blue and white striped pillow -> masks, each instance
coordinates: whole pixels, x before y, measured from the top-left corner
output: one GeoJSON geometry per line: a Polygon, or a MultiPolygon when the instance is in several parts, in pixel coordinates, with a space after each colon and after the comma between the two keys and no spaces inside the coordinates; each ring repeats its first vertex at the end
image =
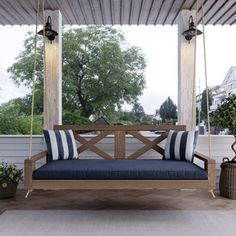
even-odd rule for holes
{"type": "Polygon", "coordinates": [[[198,133],[197,131],[176,131],[170,130],[167,139],[165,147],[164,155],[164,159],[176,160],[193,162],[193,155],[196,144],[198,133]]]}
{"type": "Polygon", "coordinates": [[[48,154],[48,161],[59,160],[69,159],[73,159],[78,158],[78,154],[76,145],[74,137],[72,130],[44,130],[44,135],[47,146],[48,154]]]}

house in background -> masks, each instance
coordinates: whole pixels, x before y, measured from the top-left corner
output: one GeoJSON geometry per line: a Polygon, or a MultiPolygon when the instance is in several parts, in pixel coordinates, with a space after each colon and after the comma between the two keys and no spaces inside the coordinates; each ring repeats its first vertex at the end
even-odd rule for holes
{"type": "Polygon", "coordinates": [[[232,94],[236,94],[236,66],[232,66],[229,70],[221,86],[226,92],[226,96],[227,96],[232,93],[232,94]]]}
{"type": "MultiPolygon", "coordinates": [[[[231,66],[223,81],[221,85],[217,85],[212,87],[209,89],[210,95],[212,99],[212,103],[210,107],[210,112],[214,112],[223,102],[225,98],[226,98],[231,94],[236,94],[236,66],[231,66]]],[[[197,114],[199,122],[198,124],[203,130],[199,133],[204,134],[205,134],[206,127],[205,126],[204,122],[202,122],[200,118],[201,110],[202,97],[202,93],[201,93],[197,95],[196,96],[196,106],[198,109],[197,114]]]]}
{"type": "Polygon", "coordinates": [[[217,107],[221,105],[223,101],[226,97],[226,92],[225,88],[219,85],[212,87],[210,91],[211,93],[212,101],[212,105],[210,107],[210,111],[214,111],[218,108],[217,107]]]}
{"type": "Polygon", "coordinates": [[[212,102],[212,104],[210,108],[211,111],[215,111],[217,108],[217,107],[221,105],[225,98],[229,96],[229,94],[236,94],[236,66],[231,66],[221,85],[218,85],[211,88],[212,102]]]}

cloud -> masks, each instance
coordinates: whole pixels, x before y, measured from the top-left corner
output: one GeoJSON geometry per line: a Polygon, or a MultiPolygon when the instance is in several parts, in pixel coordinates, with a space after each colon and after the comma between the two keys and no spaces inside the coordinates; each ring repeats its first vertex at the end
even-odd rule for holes
{"type": "Polygon", "coordinates": [[[7,102],[13,98],[22,97],[30,91],[26,88],[22,86],[19,87],[19,88],[13,83],[9,77],[8,73],[4,70],[0,69],[0,104],[3,103],[7,102]]]}

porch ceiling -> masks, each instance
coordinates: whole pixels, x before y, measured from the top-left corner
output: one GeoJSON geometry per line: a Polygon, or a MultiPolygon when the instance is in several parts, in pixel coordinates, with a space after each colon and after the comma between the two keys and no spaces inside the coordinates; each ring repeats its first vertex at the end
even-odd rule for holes
{"type": "MultiPolygon", "coordinates": [[[[160,24],[165,25],[171,25],[176,24],[177,17],[181,9],[186,9],[193,10],[196,6],[196,0],[45,0],[45,9],[61,11],[64,25],[70,25],[74,24],[81,25],[137,25],[141,24],[148,25],[156,25],[160,24]]],[[[5,0],[0,2],[0,25],[28,25],[35,24],[36,4],[37,0],[5,0]]],[[[205,10],[205,24],[219,24],[223,25],[227,24],[231,25],[236,24],[236,0],[204,0],[205,10]]],[[[201,12],[199,15],[199,24],[201,21],[201,12]]],[[[199,0],[199,5],[201,1],[199,0]]]]}

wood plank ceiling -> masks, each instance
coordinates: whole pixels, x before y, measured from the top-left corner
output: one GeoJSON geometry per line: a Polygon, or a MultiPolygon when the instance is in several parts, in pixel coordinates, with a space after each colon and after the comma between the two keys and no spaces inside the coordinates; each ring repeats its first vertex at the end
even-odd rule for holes
{"type": "MultiPolygon", "coordinates": [[[[176,20],[181,9],[187,9],[191,10],[196,8],[196,0],[45,0],[45,9],[56,10],[61,10],[63,21],[63,25],[135,25],[172,25],[177,23],[176,20]]],[[[0,25],[28,25],[35,24],[36,6],[36,0],[0,0],[0,25]]],[[[205,24],[210,24],[231,25],[236,24],[236,0],[204,0],[205,20],[205,24]]],[[[200,24],[202,19],[201,12],[201,6],[199,9],[199,22],[200,24]]],[[[201,4],[201,0],[199,0],[199,5],[201,4]]]]}

